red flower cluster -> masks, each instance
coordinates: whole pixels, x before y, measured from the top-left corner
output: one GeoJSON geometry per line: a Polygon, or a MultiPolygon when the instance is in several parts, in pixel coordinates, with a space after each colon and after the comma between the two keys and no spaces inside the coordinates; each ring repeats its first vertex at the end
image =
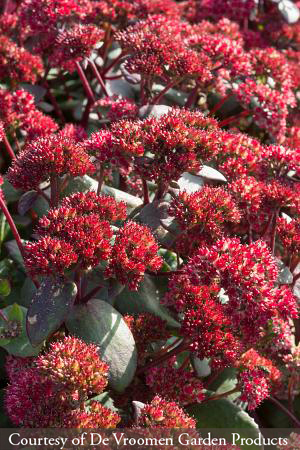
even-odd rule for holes
{"type": "Polygon", "coordinates": [[[59,33],[55,41],[54,47],[49,60],[51,64],[56,67],[60,67],[71,72],[76,69],[76,62],[81,62],[84,58],[88,58],[96,44],[103,38],[104,34],[103,30],[100,29],[93,25],[84,25],[78,24],[67,30],[59,33]]]}
{"type": "Polygon", "coordinates": [[[212,76],[209,69],[210,65],[209,58],[203,54],[199,54],[188,46],[182,38],[186,28],[182,22],[157,15],[149,18],[134,25],[129,27],[124,31],[117,33],[116,38],[123,50],[130,54],[126,61],[125,68],[131,73],[137,73],[152,77],[155,76],[165,80],[188,77],[198,78],[203,82],[208,81],[212,76]]]}
{"type": "Polygon", "coordinates": [[[8,178],[15,188],[25,190],[37,188],[41,182],[48,181],[54,176],[60,176],[68,174],[74,177],[93,172],[95,169],[89,157],[81,143],[78,143],[72,139],[58,135],[50,135],[50,136],[38,139],[31,142],[20,153],[9,170],[8,174],[8,178]]]}
{"type": "MultiPolygon", "coordinates": [[[[75,426],[76,418],[80,419],[80,413],[78,409],[89,394],[100,394],[107,385],[107,378],[108,366],[99,358],[97,349],[94,345],[85,343],[74,337],[67,337],[62,341],[53,343],[48,352],[34,360],[14,363],[10,360],[8,364],[11,385],[6,389],[5,398],[6,409],[12,422],[18,426],[44,428],[48,427],[75,426]],[[74,421],[72,419],[74,413],[74,421]]],[[[109,427],[118,421],[118,417],[105,409],[103,421],[96,415],[89,418],[109,427]]],[[[102,413],[102,406],[95,405],[91,414],[102,413]]]]}
{"type": "Polygon", "coordinates": [[[52,343],[48,352],[39,356],[36,361],[36,366],[45,377],[57,384],[63,383],[65,392],[71,392],[72,398],[76,398],[79,402],[84,398],[92,394],[101,394],[107,385],[107,378],[109,366],[101,360],[98,355],[98,348],[92,344],[87,345],[86,343],[76,338],[70,336],[61,341],[52,343]]]}
{"type": "Polygon", "coordinates": [[[26,264],[30,272],[36,274],[63,273],[68,267],[79,259],[81,268],[95,267],[101,261],[106,260],[110,257],[111,251],[110,239],[114,236],[110,226],[110,222],[126,218],[126,208],[124,202],[117,203],[111,197],[99,196],[92,192],[85,194],[79,193],[64,199],[60,208],[50,210],[47,216],[43,217],[39,222],[38,233],[45,236],[34,243],[27,244],[25,248],[26,254],[26,264]]]}
{"type": "Polygon", "coordinates": [[[279,387],[281,378],[281,372],[275,367],[271,361],[259,355],[254,349],[250,349],[242,356],[238,363],[239,370],[238,377],[239,389],[240,387],[242,393],[240,397],[241,401],[247,402],[249,410],[255,409],[262,401],[270,395],[270,390],[276,386],[279,387]]]}
{"type": "Polygon", "coordinates": [[[139,283],[142,279],[146,270],[155,271],[159,270],[163,261],[161,257],[156,254],[159,248],[150,230],[146,226],[140,225],[129,220],[120,230],[117,235],[114,245],[112,249],[111,260],[105,273],[107,277],[115,277],[121,283],[128,286],[131,290],[136,290],[139,283]]]}
{"type": "Polygon", "coordinates": [[[165,399],[176,402],[181,405],[185,405],[196,402],[200,403],[205,399],[204,389],[202,381],[196,378],[193,373],[189,370],[178,368],[180,369],[175,368],[174,365],[176,361],[176,357],[175,357],[168,360],[167,364],[150,369],[146,377],[146,383],[157,395],[164,396],[165,399]]]}
{"type": "Polygon", "coordinates": [[[178,243],[177,248],[185,251],[184,253],[188,254],[200,243],[205,243],[209,244],[213,242],[224,235],[225,227],[233,223],[239,223],[241,215],[231,194],[223,188],[216,188],[205,186],[204,188],[192,194],[188,194],[185,192],[180,192],[176,198],[173,198],[170,207],[170,214],[175,217],[184,233],[179,235],[177,239],[178,243]]]}
{"type": "Polygon", "coordinates": [[[91,401],[89,404],[89,411],[75,410],[71,411],[64,415],[63,420],[61,426],[65,428],[86,429],[86,428],[101,429],[106,429],[115,428],[121,420],[121,418],[118,414],[107,408],[97,401],[91,401]]]}
{"type": "Polygon", "coordinates": [[[260,330],[268,327],[269,319],[280,317],[285,320],[291,317],[297,317],[297,309],[296,300],[291,291],[286,287],[276,288],[274,284],[277,278],[277,269],[275,261],[264,243],[260,240],[248,246],[240,243],[238,239],[225,239],[218,241],[210,247],[200,247],[190,261],[182,270],[183,274],[174,275],[170,281],[169,290],[164,299],[164,303],[173,307],[179,312],[185,312],[182,321],[181,334],[185,337],[186,341],[201,359],[208,357],[215,359],[214,364],[222,364],[235,361],[242,347],[249,348],[250,344],[258,343],[260,330]]]}
{"type": "Polygon", "coordinates": [[[34,97],[27,91],[20,89],[13,92],[10,92],[6,90],[0,90],[0,105],[1,111],[0,116],[4,123],[5,128],[9,131],[15,132],[19,129],[24,130],[27,134],[29,139],[45,136],[57,131],[58,127],[54,120],[37,109],[34,103],[34,97]]]}
{"type": "Polygon", "coordinates": [[[167,339],[170,337],[170,333],[167,329],[167,322],[158,317],[150,313],[142,313],[135,317],[129,315],[123,316],[134,337],[138,352],[139,360],[139,364],[143,363],[146,357],[150,347],[151,343],[162,341],[167,339]]]}
{"type": "Polygon", "coordinates": [[[2,80],[6,80],[15,86],[18,82],[25,82],[34,83],[39,75],[41,75],[43,71],[43,67],[42,60],[37,56],[35,56],[30,53],[23,47],[19,47],[10,39],[3,35],[0,38],[0,76],[2,80]]]}
{"type": "Polygon", "coordinates": [[[106,116],[109,121],[113,122],[118,121],[122,119],[133,119],[137,118],[138,112],[138,108],[136,104],[131,99],[115,96],[110,97],[106,97],[97,101],[94,105],[94,108],[99,108],[102,112],[102,108],[106,113],[106,116]]]}
{"type": "Polygon", "coordinates": [[[160,397],[159,396],[155,396],[151,403],[145,405],[141,411],[141,413],[138,419],[138,426],[142,427],[161,428],[195,428],[196,424],[195,420],[190,417],[174,402],[168,402],[160,397]]]}

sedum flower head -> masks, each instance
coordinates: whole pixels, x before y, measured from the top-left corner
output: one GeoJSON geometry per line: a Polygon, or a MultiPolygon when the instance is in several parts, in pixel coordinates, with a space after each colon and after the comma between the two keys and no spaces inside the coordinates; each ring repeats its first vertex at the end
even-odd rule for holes
{"type": "Polygon", "coordinates": [[[57,384],[62,384],[64,388],[73,394],[78,393],[78,398],[81,399],[92,394],[100,394],[107,385],[108,365],[101,360],[98,354],[98,348],[93,344],[87,344],[81,340],[72,336],[68,336],[62,341],[58,341],[51,344],[50,349],[46,354],[41,355],[37,358],[36,365],[39,370],[50,380],[57,384]]]}
{"type": "Polygon", "coordinates": [[[94,167],[90,160],[88,155],[81,144],[62,136],[56,135],[50,135],[50,136],[32,141],[26,147],[18,156],[9,170],[8,174],[8,178],[15,188],[26,190],[37,188],[41,182],[48,181],[52,175],[59,176],[67,174],[74,176],[81,176],[94,171],[94,167]]]}
{"type": "Polygon", "coordinates": [[[131,290],[136,290],[140,281],[143,277],[146,270],[155,271],[159,270],[162,264],[162,258],[157,253],[159,248],[151,232],[146,226],[138,224],[132,221],[128,221],[118,232],[112,250],[111,260],[109,266],[106,271],[106,275],[110,277],[113,276],[121,283],[127,285],[131,290]]]}
{"type": "Polygon", "coordinates": [[[155,396],[151,402],[151,403],[145,405],[138,420],[138,426],[142,427],[151,428],[195,428],[196,424],[195,420],[190,417],[179,407],[177,403],[173,402],[169,402],[158,396],[155,396]]]}

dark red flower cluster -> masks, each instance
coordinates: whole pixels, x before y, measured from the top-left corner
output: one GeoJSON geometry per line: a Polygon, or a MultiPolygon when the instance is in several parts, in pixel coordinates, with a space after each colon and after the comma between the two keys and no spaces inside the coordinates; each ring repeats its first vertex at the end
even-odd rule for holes
{"type": "Polygon", "coordinates": [[[0,116],[4,123],[5,128],[10,132],[15,132],[20,129],[24,130],[27,134],[29,139],[31,139],[48,135],[58,130],[58,126],[50,116],[44,114],[36,108],[34,101],[34,97],[27,91],[20,89],[13,92],[4,89],[0,91],[0,107],[1,111],[0,116]]]}
{"type": "Polygon", "coordinates": [[[212,76],[209,69],[211,65],[209,57],[204,54],[199,54],[193,50],[184,41],[183,36],[186,27],[182,22],[162,16],[152,16],[147,19],[127,28],[126,30],[118,33],[116,38],[123,50],[129,54],[124,67],[131,73],[138,73],[144,76],[158,77],[164,80],[174,80],[186,77],[190,77],[199,79],[203,82],[208,81],[212,76]]]}
{"type": "MultiPolygon", "coordinates": [[[[84,416],[85,412],[80,410],[82,401],[86,400],[88,395],[101,393],[107,385],[107,378],[108,366],[99,358],[97,349],[94,345],[85,343],[71,336],[52,344],[49,351],[32,361],[17,362],[9,361],[8,365],[9,369],[10,383],[5,392],[5,405],[11,421],[16,425],[32,428],[37,427],[57,427],[68,426],[76,427],[82,414],[84,416]]],[[[102,411],[102,405],[98,406],[95,401],[90,416],[85,416],[87,423],[100,424],[104,427],[115,426],[118,421],[119,417],[105,408],[102,411]]],[[[81,423],[85,423],[83,416],[81,423]]]]}
{"type": "Polygon", "coordinates": [[[65,31],[60,32],[57,37],[50,58],[49,56],[49,61],[53,66],[62,68],[71,72],[75,70],[77,62],[81,62],[84,58],[88,58],[97,43],[102,40],[104,33],[102,30],[93,25],[85,25],[77,24],[65,31]]]}
{"type": "Polygon", "coordinates": [[[240,397],[241,401],[247,402],[249,410],[255,409],[265,398],[269,397],[271,390],[279,387],[282,375],[280,371],[273,365],[272,361],[260,356],[254,349],[250,349],[242,356],[238,363],[239,372],[238,375],[238,381],[241,392],[241,396],[240,397]]]}
{"type": "Polygon", "coordinates": [[[37,56],[35,56],[30,53],[23,47],[19,47],[10,39],[3,35],[0,38],[0,76],[2,80],[6,80],[14,86],[20,82],[25,82],[34,83],[39,75],[41,75],[43,71],[43,67],[42,60],[37,56]]]}
{"type": "Polygon", "coordinates": [[[162,258],[157,255],[159,247],[152,234],[146,226],[138,224],[129,220],[119,231],[116,236],[116,240],[112,249],[111,259],[108,267],[105,272],[107,277],[114,277],[122,284],[127,285],[131,290],[136,290],[143,277],[146,270],[154,272],[160,269],[163,262],[162,258]]]}
{"type": "Polygon", "coordinates": [[[67,174],[74,177],[94,172],[95,168],[81,143],[63,136],[54,134],[30,142],[20,153],[9,170],[8,174],[8,178],[15,188],[26,190],[37,188],[41,182],[48,181],[54,176],[61,176],[67,174]]]}
{"type": "Polygon", "coordinates": [[[151,403],[145,405],[141,411],[138,421],[138,426],[142,427],[161,428],[195,428],[196,424],[195,420],[190,417],[174,402],[168,402],[159,396],[155,396],[151,403]]]}
{"type": "Polygon", "coordinates": [[[182,270],[184,274],[174,275],[170,281],[169,290],[164,299],[165,304],[172,306],[179,312],[184,312],[181,332],[194,351],[198,353],[200,358],[210,357],[215,358],[218,364],[235,360],[242,345],[247,349],[251,343],[256,344],[259,339],[260,330],[266,328],[270,319],[278,317],[287,320],[291,317],[297,317],[297,307],[296,300],[291,291],[286,287],[278,288],[274,286],[277,278],[277,266],[265,243],[258,241],[247,246],[240,243],[238,239],[226,239],[218,241],[210,247],[200,247],[190,261],[182,270]]]}
{"type": "Polygon", "coordinates": [[[116,96],[106,97],[97,101],[94,105],[94,108],[100,109],[100,111],[104,110],[106,113],[105,115],[108,120],[112,122],[118,121],[124,119],[133,119],[137,118],[138,112],[138,108],[134,101],[130,99],[116,96]]]}
{"type": "Polygon", "coordinates": [[[175,217],[181,229],[185,232],[179,235],[178,249],[187,250],[183,253],[190,254],[191,250],[201,243],[213,243],[216,239],[220,238],[224,235],[225,227],[240,221],[241,215],[234,200],[229,192],[222,188],[217,188],[206,186],[204,188],[191,194],[185,192],[180,192],[177,197],[172,199],[170,206],[170,214],[175,217]]]}
{"type": "Polygon", "coordinates": [[[200,403],[205,399],[204,388],[202,381],[196,378],[192,371],[175,367],[176,357],[167,360],[169,361],[163,366],[160,366],[150,369],[146,377],[146,383],[157,395],[164,396],[165,399],[176,402],[181,405],[186,405],[192,403],[200,403]]]}
{"type": "Polygon", "coordinates": [[[133,334],[138,351],[139,361],[140,364],[143,363],[145,359],[149,353],[151,343],[167,340],[170,337],[170,333],[167,329],[167,322],[158,317],[150,313],[142,313],[135,317],[128,315],[124,316],[124,319],[133,334]]]}
{"type": "Polygon", "coordinates": [[[62,273],[74,263],[78,261],[81,268],[85,269],[96,266],[99,262],[109,260],[112,250],[110,241],[113,235],[110,222],[126,218],[126,208],[124,202],[117,203],[111,198],[96,195],[93,191],[86,194],[79,193],[64,199],[60,208],[50,210],[47,216],[43,217],[39,222],[38,233],[43,237],[36,242],[27,244],[25,248],[26,254],[26,264],[30,272],[34,274],[49,274],[62,273]]]}
{"type": "Polygon", "coordinates": [[[215,155],[218,149],[218,145],[214,143],[215,134],[214,130],[217,126],[215,119],[207,118],[198,111],[192,112],[182,109],[172,109],[171,111],[159,118],[151,118],[140,121],[133,121],[122,120],[112,125],[110,132],[104,130],[94,134],[87,142],[87,148],[102,162],[112,162],[123,167],[131,163],[135,165],[135,169],[147,179],[167,181],[177,180],[184,171],[198,171],[203,160],[207,161],[215,155]],[[212,129],[211,134],[204,130],[212,129]],[[149,152],[154,156],[149,158],[149,152]]]}

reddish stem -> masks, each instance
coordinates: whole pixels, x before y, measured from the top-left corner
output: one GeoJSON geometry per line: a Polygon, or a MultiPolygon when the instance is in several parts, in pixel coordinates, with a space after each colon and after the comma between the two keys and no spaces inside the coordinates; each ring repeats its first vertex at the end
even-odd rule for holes
{"type": "MultiPolygon", "coordinates": [[[[2,195],[0,195],[0,207],[4,214],[9,225],[16,242],[23,259],[25,259],[25,254],[24,247],[22,243],[21,238],[14,222],[9,211],[8,210],[2,195]]],[[[33,282],[37,288],[39,287],[39,283],[33,278],[32,279],[33,282]]]]}
{"type": "Polygon", "coordinates": [[[100,285],[98,286],[89,292],[85,297],[81,298],[81,303],[86,303],[91,299],[92,299],[97,292],[103,288],[103,285],[100,285]]]}
{"type": "Polygon", "coordinates": [[[94,73],[104,93],[106,97],[109,97],[109,95],[105,86],[105,84],[95,64],[92,60],[89,60],[89,62],[94,73]]]}
{"type": "Polygon", "coordinates": [[[161,364],[173,356],[183,352],[183,351],[187,349],[189,344],[185,342],[183,342],[183,343],[179,345],[172,350],[158,358],[148,363],[137,371],[137,375],[138,375],[146,371],[151,368],[161,364]]]}
{"type": "Polygon", "coordinates": [[[241,118],[247,116],[252,112],[248,110],[244,110],[246,111],[242,111],[241,113],[234,116],[228,117],[230,118],[225,119],[219,123],[219,125],[220,127],[225,126],[240,119],[241,118]]]}
{"type": "Polygon", "coordinates": [[[203,402],[209,402],[207,401],[217,400],[228,396],[234,393],[239,391],[239,387],[237,386],[232,389],[226,392],[209,397],[203,400],[203,402]]]}
{"type": "Polygon", "coordinates": [[[210,112],[210,115],[212,115],[223,106],[226,101],[231,97],[231,94],[230,94],[226,96],[218,102],[210,112]]]}
{"type": "Polygon", "coordinates": [[[58,116],[63,124],[65,123],[65,118],[63,113],[59,105],[56,100],[55,96],[52,93],[49,85],[47,81],[46,80],[44,84],[47,90],[47,93],[52,105],[53,105],[55,111],[58,116]]]}
{"type": "Polygon", "coordinates": [[[113,61],[112,62],[109,66],[108,65],[102,73],[102,76],[105,76],[118,62],[122,59],[125,54],[124,52],[120,52],[122,53],[113,61]]]}
{"type": "Polygon", "coordinates": [[[10,157],[12,160],[16,159],[16,156],[7,138],[5,134],[4,133],[3,140],[4,144],[7,152],[10,157]]]}
{"type": "Polygon", "coordinates": [[[91,87],[88,81],[82,68],[79,63],[79,62],[74,63],[76,64],[77,71],[83,85],[85,91],[87,95],[89,101],[93,104],[95,101],[95,97],[91,87]]]}
{"type": "Polygon", "coordinates": [[[177,79],[169,82],[166,86],[157,96],[152,99],[151,104],[152,105],[153,105],[157,104],[160,100],[170,88],[171,88],[177,83],[181,80],[177,79]]]}
{"type": "Polygon", "coordinates": [[[149,197],[149,192],[147,182],[145,179],[142,179],[143,187],[143,193],[144,201],[144,205],[146,205],[150,202],[149,197]]]}
{"type": "Polygon", "coordinates": [[[117,76],[105,77],[105,80],[114,80],[119,79],[123,77],[123,75],[115,75],[117,76]]]}
{"type": "Polygon", "coordinates": [[[198,84],[196,84],[196,85],[191,92],[186,102],[185,107],[187,109],[192,107],[193,105],[194,107],[195,100],[196,100],[199,88],[198,84]]]}
{"type": "Polygon", "coordinates": [[[297,428],[300,428],[300,422],[292,412],[287,408],[278,400],[274,397],[270,396],[269,398],[271,402],[272,402],[278,406],[287,416],[289,416],[292,421],[297,428]]]}

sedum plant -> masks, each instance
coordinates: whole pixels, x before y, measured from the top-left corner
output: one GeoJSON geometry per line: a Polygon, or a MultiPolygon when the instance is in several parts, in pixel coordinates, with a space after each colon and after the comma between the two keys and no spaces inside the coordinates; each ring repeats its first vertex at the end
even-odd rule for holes
{"type": "Polygon", "coordinates": [[[286,428],[299,426],[299,317],[300,209],[299,44],[300,40],[299,11],[296,2],[287,10],[276,1],[145,0],[127,1],[61,0],[17,1],[5,1],[0,18],[0,113],[1,165],[0,356],[5,369],[2,426],[86,428],[171,428],[240,427],[245,437],[258,435],[260,426],[278,428],[278,416],[286,428]]]}

